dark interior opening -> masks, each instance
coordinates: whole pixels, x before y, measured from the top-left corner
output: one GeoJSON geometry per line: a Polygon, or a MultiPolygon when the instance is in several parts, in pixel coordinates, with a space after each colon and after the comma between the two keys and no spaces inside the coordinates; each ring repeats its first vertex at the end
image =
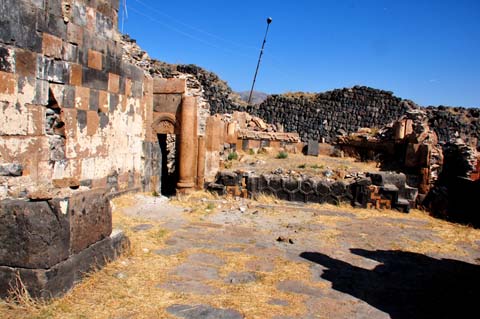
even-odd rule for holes
{"type": "Polygon", "coordinates": [[[157,134],[158,139],[161,153],[161,167],[160,171],[161,189],[161,194],[165,196],[171,196],[175,195],[177,179],[177,175],[176,164],[175,154],[170,153],[175,151],[169,148],[168,134],[157,134]],[[174,157],[175,163],[169,163],[169,161],[172,161],[172,156],[174,157]]]}

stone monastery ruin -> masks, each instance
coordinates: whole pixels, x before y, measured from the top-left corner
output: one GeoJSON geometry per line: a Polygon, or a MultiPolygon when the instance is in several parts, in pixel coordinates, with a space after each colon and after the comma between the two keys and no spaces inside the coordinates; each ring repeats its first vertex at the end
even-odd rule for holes
{"type": "Polygon", "coordinates": [[[407,211],[412,207],[422,206],[445,218],[480,226],[480,217],[469,209],[479,193],[479,109],[420,107],[413,102],[395,97],[393,93],[360,86],[317,94],[291,94],[271,96],[260,105],[247,105],[216,75],[193,65],[171,65],[151,59],[128,37],[120,34],[117,27],[119,0],[1,0],[0,8],[0,296],[5,297],[10,287],[21,280],[34,297],[57,297],[70,289],[85,273],[115,258],[129,247],[129,241],[123,233],[112,230],[110,198],[126,192],[185,193],[206,187],[219,192],[242,196],[270,193],[287,200],[340,203],[348,202],[361,207],[392,207],[407,211]],[[336,145],[336,152],[379,162],[386,172],[361,176],[349,181],[327,181],[312,177],[297,177],[286,174],[258,175],[246,172],[220,172],[222,162],[229,153],[270,147],[287,152],[303,152],[318,156],[319,142],[336,145]]]}

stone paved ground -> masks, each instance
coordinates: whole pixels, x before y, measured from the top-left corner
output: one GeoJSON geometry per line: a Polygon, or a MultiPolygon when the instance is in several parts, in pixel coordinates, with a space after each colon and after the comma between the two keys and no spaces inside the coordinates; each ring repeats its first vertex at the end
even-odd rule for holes
{"type": "Polygon", "coordinates": [[[480,294],[480,231],[438,220],[416,211],[408,215],[392,211],[366,211],[339,207],[295,204],[284,202],[260,203],[240,200],[204,199],[199,198],[176,200],[172,204],[163,199],[140,195],[115,200],[114,224],[127,232],[132,241],[132,253],[108,266],[77,287],[70,295],[38,310],[36,318],[108,318],[115,319],[138,318],[276,318],[465,318],[478,316],[477,300],[480,294]]]}

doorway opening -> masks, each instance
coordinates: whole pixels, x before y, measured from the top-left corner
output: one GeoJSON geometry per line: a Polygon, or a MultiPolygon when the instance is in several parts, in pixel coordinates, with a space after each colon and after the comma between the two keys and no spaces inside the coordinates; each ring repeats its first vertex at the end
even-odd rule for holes
{"type": "Polygon", "coordinates": [[[177,162],[177,139],[175,134],[157,134],[161,154],[160,169],[161,193],[164,196],[171,196],[175,195],[176,191],[176,185],[178,181],[177,162]]]}

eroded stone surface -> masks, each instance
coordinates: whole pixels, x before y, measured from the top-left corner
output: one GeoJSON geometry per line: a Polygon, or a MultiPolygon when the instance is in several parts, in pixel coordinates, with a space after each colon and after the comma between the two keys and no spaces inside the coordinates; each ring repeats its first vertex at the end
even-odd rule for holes
{"type": "Polygon", "coordinates": [[[225,278],[225,282],[232,284],[244,284],[253,282],[257,281],[259,277],[256,273],[252,272],[232,272],[225,278]]]}
{"type": "Polygon", "coordinates": [[[201,264],[208,265],[221,266],[225,264],[223,260],[216,256],[212,254],[202,253],[196,253],[188,256],[187,262],[189,262],[195,264],[201,264]]]}
{"type": "Polygon", "coordinates": [[[211,286],[198,281],[172,281],[157,285],[156,288],[163,289],[180,293],[194,294],[201,295],[215,295],[220,293],[221,291],[217,288],[211,286]]]}
{"type": "Polygon", "coordinates": [[[154,226],[151,224],[140,224],[135,226],[134,226],[130,229],[135,232],[147,231],[153,228],[154,226]]]}
{"type": "Polygon", "coordinates": [[[289,293],[301,294],[306,295],[318,297],[322,297],[324,294],[320,289],[313,287],[310,286],[304,283],[304,282],[292,280],[286,280],[288,281],[283,281],[278,283],[277,285],[278,289],[289,293]]]}
{"type": "Polygon", "coordinates": [[[231,309],[225,309],[215,308],[208,305],[193,305],[195,306],[187,305],[173,305],[167,308],[167,310],[170,313],[180,318],[191,319],[240,319],[244,318],[239,312],[231,309]]]}
{"type": "Polygon", "coordinates": [[[177,267],[171,274],[178,276],[184,279],[199,280],[211,280],[218,279],[218,269],[211,267],[192,264],[188,263],[184,263],[177,267]]]}

